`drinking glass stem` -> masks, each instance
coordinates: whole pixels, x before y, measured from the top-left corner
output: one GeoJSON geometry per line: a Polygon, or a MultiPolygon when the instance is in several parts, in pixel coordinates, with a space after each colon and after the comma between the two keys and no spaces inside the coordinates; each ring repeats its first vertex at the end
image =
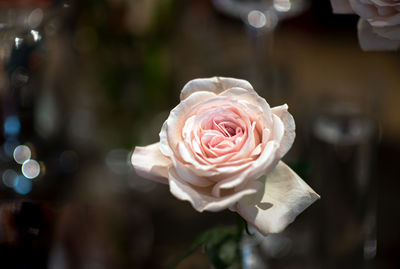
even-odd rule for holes
{"type": "Polygon", "coordinates": [[[274,29],[256,28],[251,25],[247,24],[246,25],[247,36],[250,43],[251,54],[250,73],[250,80],[254,82],[256,89],[271,102],[275,102],[278,97],[278,92],[274,84],[274,78],[276,70],[272,57],[274,49],[274,29]]]}

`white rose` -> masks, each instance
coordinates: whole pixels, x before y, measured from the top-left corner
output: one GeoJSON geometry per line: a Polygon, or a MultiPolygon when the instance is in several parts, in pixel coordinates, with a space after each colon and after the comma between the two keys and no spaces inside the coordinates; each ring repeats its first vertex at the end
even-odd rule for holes
{"type": "Polygon", "coordinates": [[[358,23],[358,34],[360,45],[363,50],[397,50],[400,46],[400,0],[331,0],[332,7],[334,13],[343,14],[350,14],[354,13],[360,16],[360,19],[358,23]]]}
{"type": "Polygon", "coordinates": [[[169,185],[171,193],[179,199],[189,201],[197,211],[219,211],[228,208],[237,212],[263,234],[282,231],[301,212],[320,197],[286,165],[280,160],[290,148],[295,138],[295,126],[293,118],[287,110],[287,105],[278,106],[271,109],[265,99],[261,98],[247,81],[232,78],[214,77],[205,79],[195,79],[186,84],[181,93],[181,103],[171,111],[160,132],[160,142],[144,147],[136,147],[132,157],[132,163],[137,173],[146,178],[169,185]]]}

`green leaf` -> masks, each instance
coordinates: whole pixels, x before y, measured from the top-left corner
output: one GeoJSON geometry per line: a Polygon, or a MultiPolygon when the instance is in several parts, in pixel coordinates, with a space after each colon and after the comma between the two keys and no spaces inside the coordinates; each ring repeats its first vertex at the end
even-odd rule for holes
{"type": "Polygon", "coordinates": [[[210,234],[209,240],[205,243],[205,250],[206,254],[216,269],[221,269],[226,268],[233,264],[237,258],[239,253],[239,238],[236,233],[234,229],[222,228],[215,228],[210,234]]]}
{"type": "Polygon", "coordinates": [[[243,232],[245,231],[250,235],[247,222],[239,215],[237,215],[237,227],[218,227],[209,229],[197,236],[188,249],[171,264],[168,268],[171,269],[175,268],[182,261],[203,246],[206,254],[208,258],[215,268],[216,269],[224,269],[230,267],[235,264],[240,264],[240,252],[239,247],[243,232]]]}
{"type": "Polygon", "coordinates": [[[218,256],[221,261],[225,264],[229,265],[233,263],[237,257],[238,243],[236,240],[232,239],[230,239],[221,245],[218,256]]]}
{"type": "Polygon", "coordinates": [[[190,247],[169,266],[170,269],[174,268],[181,262],[196,251],[202,246],[204,245],[206,255],[209,259],[216,269],[221,269],[226,268],[233,264],[238,258],[239,250],[239,242],[240,238],[234,228],[230,227],[216,227],[208,230],[199,235],[193,242],[190,247]]]}

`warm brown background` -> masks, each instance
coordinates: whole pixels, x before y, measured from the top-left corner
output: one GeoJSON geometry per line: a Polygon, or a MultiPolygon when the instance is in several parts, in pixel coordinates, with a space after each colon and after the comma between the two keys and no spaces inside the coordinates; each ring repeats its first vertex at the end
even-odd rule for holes
{"type": "MultiPolygon", "coordinates": [[[[45,39],[26,56],[28,61],[23,64],[30,78],[27,85],[10,87],[7,59],[2,56],[0,97],[2,112],[1,125],[10,111],[17,111],[21,121],[19,142],[30,145],[42,166],[42,175],[33,181],[32,191],[26,195],[20,195],[0,182],[0,268],[163,268],[188,246],[195,235],[214,225],[231,225],[235,223],[235,215],[227,211],[219,213],[197,213],[188,204],[177,200],[169,194],[168,187],[149,182],[136,176],[126,160],[134,146],[156,142],[161,125],[178,101],[180,89],[190,79],[217,75],[247,78],[272,106],[287,103],[295,117],[298,130],[296,142],[286,161],[311,167],[310,158],[317,146],[310,142],[310,124],[328,101],[349,100],[366,108],[366,113],[377,122],[377,151],[373,153],[374,180],[378,194],[378,249],[376,262],[377,268],[398,268],[399,230],[399,206],[397,195],[400,186],[396,169],[400,152],[400,60],[398,52],[362,52],[358,45],[356,29],[357,16],[332,15],[328,0],[312,0],[309,9],[299,16],[282,22],[261,47],[265,57],[259,60],[243,23],[217,12],[210,1],[154,0],[141,1],[105,0],[55,2],[54,7],[43,9],[46,19],[40,29],[45,39]],[[67,167],[62,163],[61,154],[66,151],[72,154],[67,167]],[[40,112],[49,115],[54,126],[49,129],[48,121],[41,122],[40,112]]],[[[288,230],[298,235],[317,229],[318,223],[312,221],[318,213],[318,206],[310,207],[288,230]]],[[[204,254],[200,250],[181,264],[179,268],[211,268],[204,254]]],[[[1,1],[0,19],[6,22],[11,11],[29,16],[34,0],[22,9],[1,1]]],[[[0,174],[7,169],[20,169],[13,160],[1,151],[0,174]]],[[[294,255],[290,254],[274,262],[275,268],[300,268],[293,264],[294,255]]],[[[315,268],[310,265],[313,253],[301,253],[302,268],[315,268]]],[[[294,247],[299,249],[310,243],[300,237],[294,247]]],[[[10,35],[23,31],[24,27],[14,21],[17,30],[10,35]]],[[[311,177],[312,171],[299,169],[303,174],[311,177]]],[[[0,144],[8,139],[1,133],[0,144]]],[[[7,47],[2,46],[2,55],[8,52],[7,47]]]]}

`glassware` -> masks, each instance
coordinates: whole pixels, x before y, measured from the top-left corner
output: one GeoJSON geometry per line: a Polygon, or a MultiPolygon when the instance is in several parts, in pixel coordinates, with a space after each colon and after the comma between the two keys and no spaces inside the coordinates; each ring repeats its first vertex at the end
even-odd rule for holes
{"type": "Polygon", "coordinates": [[[376,254],[376,193],[377,181],[375,173],[377,143],[378,139],[378,131],[377,124],[371,112],[371,105],[368,101],[363,102],[364,98],[342,98],[338,100],[334,98],[319,102],[319,107],[317,115],[312,122],[311,130],[312,134],[312,178],[317,189],[321,195],[321,200],[318,204],[318,215],[314,219],[318,223],[316,237],[316,252],[322,268],[368,268],[373,265],[373,260],[376,254]]]}
{"type": "Polygon", "coordinates": [[[63,1],[54,6],[50,0],[2,2],[0,12],[0,61],[2,68],[0,72],[0,121],[1,125],[0,144],[0,197],[5,198],[32,197],[53,198],[66,191],[64,179],[70,177],[71,168],[77,165],[77,155],[68,148],[65,136],[60,136],[60,113],[55,98],[53,71],[54,67],[54,49],[49,46],[59,35],[61,22],[66,16],[69,6],[63,1]]]}
{"type": "Polygon", "coordinates": [[[273,59],[274,32],[280,21],[296,16],[303,12],[309,5],[308,0],[299,0],[295,1],[289,0],[212,0],[216,9],[225,14],[234,18],[242,20],[246,27],[247,37],[251,45],[251,58],[248,65],[247,72],[244,77],[249,80],[262,96],[264,96],[272,104],[280,102],[282,93],[276,84],[277,69],[273,59]]]}
{"type": "MultiPolygon", "coordinates": [[[[251,52],[248,61],[245,62],[246,67],[242,75],[246,79],[248,79],[261,95],[266,98],[272,106],[280,104],[285,101],[283,97],[286,94],[280,86],[278,78],[283,75],[280,72],[278,64],[274,58],[274,37],[275,31],[281,21],[297,16],[306,10],[309,6],[309,1],[305,0],[299,0],[295,1],[287,0],[213,0],[214,7],[220,12],[243,22],[246,32],[246,37],[250,45],[251,52]]],[[[307,226],[296,221],[296,226],[294,230],[289,226],[285,232],[264,237],[255,230],[251,231],[254,236],[245,236],[242,245],[242,268],[286,268],[294,263],[301,268],[305,268],[298,257],[302,255],[309,250],[309,247],[305,248],[306,244],[303,239],[309,240],[309,233],[305,235],[299,226],[307,226]],[[293,250],[301,243],[301,251],[293,250]]]]}

